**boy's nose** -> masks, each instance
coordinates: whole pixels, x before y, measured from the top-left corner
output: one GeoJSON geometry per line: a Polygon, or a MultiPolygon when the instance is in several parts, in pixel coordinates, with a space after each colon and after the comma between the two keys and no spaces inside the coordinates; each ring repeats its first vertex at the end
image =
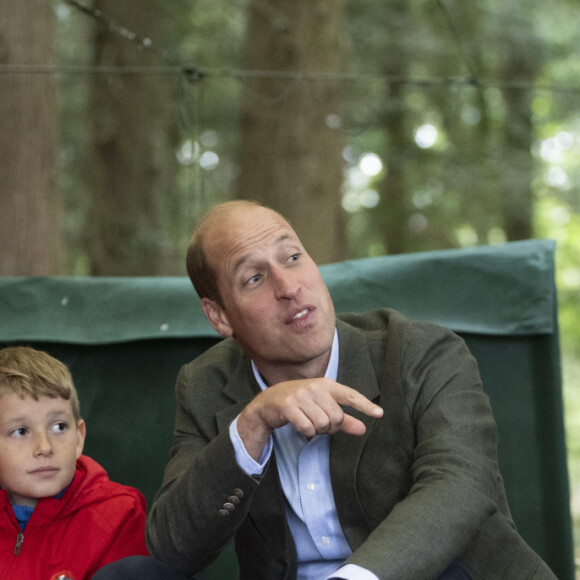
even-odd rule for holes
{"type": "Polygon", "coordinates": [[[35,439],[35,443],[34,452],[35,456],[49,456],[53,454],[52,445],[50,439],[46,434],[38,434],[35,439]]]}

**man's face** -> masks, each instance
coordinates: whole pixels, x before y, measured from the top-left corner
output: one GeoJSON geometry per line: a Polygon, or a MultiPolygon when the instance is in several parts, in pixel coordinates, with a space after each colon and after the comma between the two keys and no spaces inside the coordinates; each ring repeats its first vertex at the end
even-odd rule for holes
{"type": "Polygon", "coordinates": [[[208,259],[218,273],[217,281],[224,308],[212,301],[212,308],[219,316],[208,316],[218,331],[225,336],[232,335],[256,364],[268,381],[294,378],[286,373],[298,376],[323,374],[329,355],[335,329],[335,312],[330,295],[317,267],[303,247],[295,232],[286,221],[273,211],[260,207],[242,208],[212,226],[205,237],[205,248],[208,259]]]}
{"type": "Polygon", "coordinates": [[[80,420],[75,424],[70,401],[59,398],[40,397],[38,401],[26,396],[22,399],[13,393],[0,396],[0,486],[7,491],[11,501],[20,505],[35,506],[39,498],[55,496],[71,482],[75,471],[76,461],[83,449],[85,430],[84,422],[80,420]]]}

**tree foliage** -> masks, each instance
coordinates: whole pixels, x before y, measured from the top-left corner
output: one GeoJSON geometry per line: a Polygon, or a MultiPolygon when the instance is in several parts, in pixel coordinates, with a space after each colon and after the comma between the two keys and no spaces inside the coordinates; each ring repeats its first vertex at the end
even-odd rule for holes
{"type": "Polygon", "coordinates": [[[183,274],[179,261],[197,217],[212,204],[238,196],[260,198],[290,216],[319,260],[485,244],[529,237],[555,237],[558,241],[558,283],[561,293],[561,321],[565,336],[574,336],[578,326],[580,178],[579,63],[576,25],[580,8],[568,0],[549,3],[488,0],[478,3],[455,0],[368,0],[273,2],[266,0],[204,0],[172,3],[99,0],[100,19],[79,10],[71,0],[57,0],[56,74],[44,77],[58,82],[60,129],[58,188],[64,199],[64,231],[69,273],[183,274]],[[118,67],[143,66],[142,73],[123,74],[118,67]],[[127,31],[150,41],[147,45],[135,41],[127,31]],[[330,239],[334,258],[322,247],[330,239]],[[112,67],[96,71],[95,64],[112,67]]]}

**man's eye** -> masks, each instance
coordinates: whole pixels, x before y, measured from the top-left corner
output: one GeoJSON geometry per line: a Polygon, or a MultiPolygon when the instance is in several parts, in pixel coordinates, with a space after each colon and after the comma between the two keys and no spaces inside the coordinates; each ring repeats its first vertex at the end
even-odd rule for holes
{"type": "Polygon", "coordinates": [[[301,254],[297,253],[290,256],[289,261],[293,262],[298,260],[300,255],[301,254]]]}
{"type": "Polygon", "coordinates": [[[249,278],[248,283],[249,284],[254,284],[260,281],[261,277],[260,274],[256,274],[249,278]]]}

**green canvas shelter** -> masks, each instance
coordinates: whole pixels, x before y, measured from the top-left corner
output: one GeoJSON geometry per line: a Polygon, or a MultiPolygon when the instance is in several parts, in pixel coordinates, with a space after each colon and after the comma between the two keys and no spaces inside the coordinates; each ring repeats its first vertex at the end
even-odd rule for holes
{"type": "MultiPolygon", "coordinates": [[[[499,459],[513,517],[521,534],[562,580],[574,579],[573,551],[564,430],[554,272],[554,241],[536,240],[458,250],[437,251],[348,261],[320,267],[339,312],[360,311],[391,306],[412,318],[436,322],[462,335],[479,363],[485,390],[490,398],[499,429],[499,459]]],[[[92,278],[46,277],[42,278],[0,278],[0,345],[25,344],[46,350],[69,365],[77,386],[88,431],[85,451],[106,467],[112,479],[141,489],[150,504],[160,484],[171,444],[175,408],[174,386],[179,368],[220,339],[203,316],[198,298],[187,278],[92,278]]],[[[230,547],[201,578],[217,580],[235,578],[236,560],[230,547]]]]}

